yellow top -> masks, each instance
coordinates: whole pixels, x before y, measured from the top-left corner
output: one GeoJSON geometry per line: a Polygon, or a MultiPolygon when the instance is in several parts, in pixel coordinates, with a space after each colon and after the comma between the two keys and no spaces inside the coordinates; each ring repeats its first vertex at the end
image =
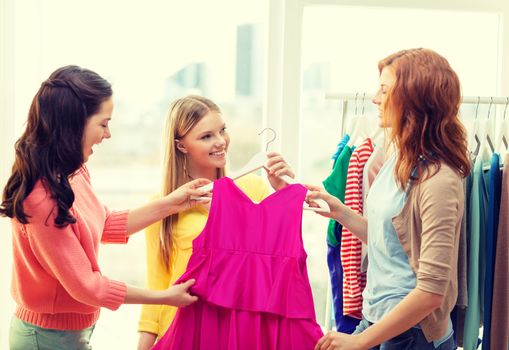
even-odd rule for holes
{"type": "MultiPolygon", "coordinates": [[[[159,249],[160,244],[159,237],[161,222],[157,222],[145,229],[147,268],[147,288],[157,290],[168,289],[185,271],[192,252],[192,241],[202,232],[208,217],[208,211],[203,206],[199,205],[192,209],[179,213],[176,229],[172,233],[172,243],[170,257],[169,272],[165,267],[160,258],[159,249]]],[[[158,338],[162,337],[171,323],[177,311],[176,307],[164,305],[143,305],[140,320],[138,326],[138,331],[146,332],[157,334],[158,338]]],[[[249,174],[234,181],[253,201],[261,201],[270,193],[269,188],[262,178],[253,174],[249,174]]]]}

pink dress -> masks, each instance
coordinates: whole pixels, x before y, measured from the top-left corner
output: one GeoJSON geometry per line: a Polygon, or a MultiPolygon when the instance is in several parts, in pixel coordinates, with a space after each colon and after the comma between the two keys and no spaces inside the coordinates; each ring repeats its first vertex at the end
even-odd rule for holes
{"type": "Polygon", "coordinates": [[[302,207],[307,189],[298,184],[288,186],[270,195],[257,205],[229,178],[224,177],[214,182],[213,197],[208,220],[203,231],[193,242],[193,252],[185,272],[177,283],[193,278],[197,281],[191,292],[199,296],[199,301],[187,307],[179,309],[173,322],[163,337],[156,344],[152,349],[205,350],[312,350],[323,333],[316,321],[311,290],[306,269],[306,256],[301,235],[302,207]]]}

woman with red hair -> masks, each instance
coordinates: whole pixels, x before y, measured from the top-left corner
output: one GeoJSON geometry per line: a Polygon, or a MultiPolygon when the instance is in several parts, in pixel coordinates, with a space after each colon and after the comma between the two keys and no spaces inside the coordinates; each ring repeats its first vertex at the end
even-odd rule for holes
{"type": "Polygon", "coordinates": [[[379,62],[380,87],[372,102],[378,106],[381,127],[388,128],[387,158],[371,188],[366,201],[367,218],[359,216],[337,199],[318,187],[310,186],[309,200],[320,197],[329,203],[332,212],[321,214],[338,221],[368,245],[368,258],[367,285],[363,292],[363,318],[353,335],[331,332],[320,339],[315,350],[336,349],[413,349],[417,350],[436,349],[447,350],[455,348],[450,313],[457,299],[457,268],[459,235],[465,204],[462,178],[466,177],[470,171],[465,131],[459,119],[460,91],[459,79],[444,57],[429,49],[411,49],[394,53],[379,62]]]}

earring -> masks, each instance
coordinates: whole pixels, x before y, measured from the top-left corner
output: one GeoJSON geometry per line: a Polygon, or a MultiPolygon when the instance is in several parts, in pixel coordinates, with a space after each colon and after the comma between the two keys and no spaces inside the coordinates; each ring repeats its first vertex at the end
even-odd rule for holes
{"type": "Polygon", "coordinates": [[[187,179],[189,178],[189,175],[187,171],[187,158],[184,154],[183,159],[183,168],[184,178],[187,179]]]}
{"type": "Polygon", "coordinates": [[[184,156],[183,167],[184,178],[187,180],[193,180],[196,179],[192,177],[189,173],[187,167],[187,158],[188,157],[184,156]]]}

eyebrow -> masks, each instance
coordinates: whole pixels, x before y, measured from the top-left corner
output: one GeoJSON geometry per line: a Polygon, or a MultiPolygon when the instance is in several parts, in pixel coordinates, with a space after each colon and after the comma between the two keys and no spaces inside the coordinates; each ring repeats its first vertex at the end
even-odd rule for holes
{"type": "MultiPolygon", "coordinates": [[[[203,131],[198,134],[198,137],[200,137],[208,133],[213,133],[213,131],[209,129],[210,130],[207,130],[203,131]]],[[[226,127],[226,123],[224,123],[221,127],[221,129],[225,128],[226,127]]]]}

